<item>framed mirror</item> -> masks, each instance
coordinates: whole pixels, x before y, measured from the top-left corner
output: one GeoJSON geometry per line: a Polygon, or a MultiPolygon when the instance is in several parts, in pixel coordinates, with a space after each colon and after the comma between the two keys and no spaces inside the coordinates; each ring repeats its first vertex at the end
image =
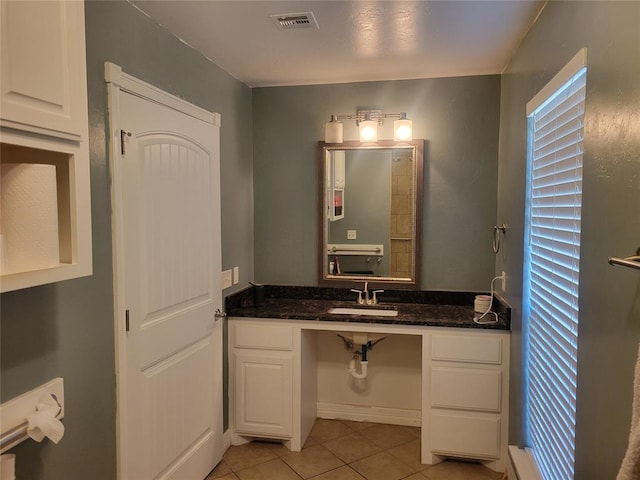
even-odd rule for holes
{"type": "Polygon", "coordinates": [[[349,141],[339,144],[318,143],[319,192],[319,230],[320,234],[318,259],[319,285],[350,286],[356,281],[368,281],[373,283],[391,284],[396,288],[420,289],[422,195],[423,191],[423,139],[407,142],[381,141],[370,143],[349,141]]]}

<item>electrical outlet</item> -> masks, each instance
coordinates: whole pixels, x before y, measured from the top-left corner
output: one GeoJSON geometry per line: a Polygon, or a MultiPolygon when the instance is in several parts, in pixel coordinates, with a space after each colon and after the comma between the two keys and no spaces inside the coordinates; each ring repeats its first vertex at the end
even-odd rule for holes
{"type": "Polygon", "coordinates": [[[230,268],[229,270],[223,271],[221,274],[221,289],[225,289],[231,287],[233,282],[232,275],[232,271],[230,268]]]}
{"type": "Polygon", "coordinates": [[[357,239],[357,231],[355,230],[347,230],[347,239],[352,240],[353,240],[357,239]]]}
{"type": "Polygon", "coordinates": [[[505,292],[506,290],[506,272],[502,270],[501,287],[502,291],[505,292]]]}
{"type": "Polygon", "coordinates": [[[233,268],[233,284],[238,284],[239,282],[239,267],[237,266],[233,268]]]}

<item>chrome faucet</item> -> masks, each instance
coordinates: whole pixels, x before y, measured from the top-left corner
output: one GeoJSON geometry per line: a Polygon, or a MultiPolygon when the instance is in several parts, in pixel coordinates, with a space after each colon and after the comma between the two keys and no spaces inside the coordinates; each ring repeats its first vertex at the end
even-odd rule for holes
{"type": "Polygon", "coordinates": [[[371,300],[370,299],[370,304],[374,305],[378,304],[378,300],[376,294],[384,292],[384,290],[375,290],[371,293],[373,294],[371,300]]]}
{"type": "Polygon", "coordinates": [[[372,297],[369,296],[368,281],[365,281],[363,290],[351,289],[352,292],[358,293],[358,299],[355,301],[360,305],[366,304],[367,305],[377,305],[378,301],[376,294],[385,291],[383,290],[376,290],[372,291],[372,297]]]}
{"type": "Polygon", "coordinates": [[[368,289],[368,282],[365,282],[363,290],[353,289],[350,290],[353,292],[358,293],[358,298],[356,301],[359,305],[366,304],[370,304],[369,294],[368,289]],[[363,296],[363,292],[364,294],[364,299],[363,296]]]}

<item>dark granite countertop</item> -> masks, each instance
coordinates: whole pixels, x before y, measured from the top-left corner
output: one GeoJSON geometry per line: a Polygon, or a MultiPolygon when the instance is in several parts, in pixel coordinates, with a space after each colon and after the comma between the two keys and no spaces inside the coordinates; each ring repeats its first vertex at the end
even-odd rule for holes
{"type": "MultiPolygon", "coordinates": [[[[498,323],[480,325],[473,321],[473,305],[475,296],[484,292],[417,291],[387,290],[379,295],[379,304],[370,306],[358,305],[355,300],[358,296],[346,288],[275,286],[266,285],[261,287],[264,298],[260,306],[255,306],[255,295],[256,287],[251,286],[226,298],[226,312],[229,316],[263,318],[365,323],[466,328],[501,330],[510,330],[511,307],[495,294],[492,310],[498,314],[498,323]],[[396,309],[399,315],[395,317],[361,315],[329,314],[328,310],[334,307],[388,309],[396,309]]],[[[484,319],[491,320],[496,317],[489,313],[484,319]]]]}

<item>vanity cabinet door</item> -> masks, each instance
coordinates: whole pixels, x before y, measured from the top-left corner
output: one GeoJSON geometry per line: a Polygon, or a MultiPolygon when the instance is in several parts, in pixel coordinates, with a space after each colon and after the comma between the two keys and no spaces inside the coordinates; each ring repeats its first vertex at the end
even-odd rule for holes
{"type": "Polygon", "coordinates": [[[293,365],[293,354],[289,352],[249,350],[235,349],[233,353],[235,408],[235,431],[240,434],[286,438],[292,436],[292,405],[293,389],[292,385],[293,365]]]}
{"type": "Polygon", "coordinates": [[[56,1],[22,1],[0,2],[0,17],[2,48],[1,115],[2,125],[9,127],[76,141],[84,140],[87,102],[86,97],[86,70],[84,24],[84,3],[79,1],[56,1]]]}

